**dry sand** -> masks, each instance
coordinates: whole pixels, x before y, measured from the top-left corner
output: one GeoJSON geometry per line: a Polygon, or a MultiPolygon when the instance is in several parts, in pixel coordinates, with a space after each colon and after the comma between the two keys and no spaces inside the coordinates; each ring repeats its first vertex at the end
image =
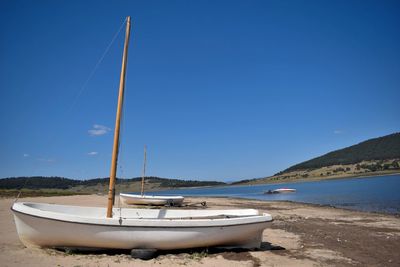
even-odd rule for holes
{"type": "MultiPolygon", "coordinates": [[[[262,247],[259,251],[224,251],[212,249],[204,249],[181,251],[163,252],[154,259],[146,261],[131,258],[128,251],[110,251],[98,253],[69,253],[52,249],[29,249],[24,247],[18,238],[10,209],[13,199],[0,199],[0,266],[7,266],[216,266],[220,267],[225,266],[233,267],[238,266],[400,266],[400,218],[395,216],[358,212],[319,206],[284,202],[269,202],[223,198],[189,198],[186,203],[197,203],[201,201],[207,201],[207,208],[256,208],[273,215],[275,221],[264,231],[262,247]]],[[[43,197],[22,199],[19,201],[30,201],[63,204],[105,206],[106,202],[106,196],[89,195],[91,196],[43,197]]]]}

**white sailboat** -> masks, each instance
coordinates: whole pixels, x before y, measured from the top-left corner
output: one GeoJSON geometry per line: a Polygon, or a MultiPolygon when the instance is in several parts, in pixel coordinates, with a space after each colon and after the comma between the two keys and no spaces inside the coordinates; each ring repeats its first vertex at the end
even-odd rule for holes
{"type": "Polygon", "coordinates": [[[256,248],[260,247],[261,240],[263,231],[271,220],[271,216],[267,214],[259,214],[257,210],[250,209],[232,210],[183,210],[161,209],[113,209],[113,218],[106,218],[104,208],[69,206],[49,204],[29,203],[22,203],[13,204],[16,227],[20,238],[25,246],[45,247],[109,248],[118,249],[150,248],[164,250],[214,246],[233,247],[256,248]]]}
{"type": "Polygon", "coordinates": [[[122,203],[130,205],[143,205],[164,206],[179,206],[183,205],[184,197],[182,196],[150,195],[143,195],[127,193],[120,193],[120,198],[122,203]]]}
{"type": "Polygon", "coordinates": [[[183,204],[184,198],[183,196],[171,196],[149,195],[145,195],[144,192],[145,177],[146,171],[146,167],[147,153],[146,146],[144,146],[144,159],[142,176],[141,185],[141,195],[129,193],[121,193],[119,194],[121,202],[124,204],[133,205],[143,205],[164,206],[180,206],[183,204]]]}
{"type": "Polygon", "coordinates": [[[126,33],[123,56],[116,121],[107,208],[72,206],[26,202],[17,202],[13,204],[12,209],[17,230],[20,239],[24,245],[38,247],[108,248],[115,249],[157,249],[164,250],[214,246],[229,247],[260,248],[263,231],[272,220],[271,214],[260,214],[256,209],[222,210],[183,210],[114,208],[114,187],[116,172],[121,111],[124,91],[126,63],[130,30],[130,16],[126,21],[126,33]]]}

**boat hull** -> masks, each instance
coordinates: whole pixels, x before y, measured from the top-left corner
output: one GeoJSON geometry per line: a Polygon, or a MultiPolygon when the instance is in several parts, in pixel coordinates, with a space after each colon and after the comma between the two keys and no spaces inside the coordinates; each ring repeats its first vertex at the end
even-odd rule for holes
{"type": "Polygon", "coordinates": [[[121,193],[120,196],[122,203],[130,205],[144,205],[165,206],[165,205],[172,206],[180,206],[183,204],[184,198],[183,196],[154,196],[144,195],[144,196],[132,194],[121,193]]]}
{"type": "Polygon", "coordinates": [[[13,209],[15,222],[18,234],[21,241],[26,247],[64,247],[110,249],[122,249],[149,248],[161,250],[167,250],[215,246],[226,247],[256,248],[260,247],[263,231],[271,220],[264,220],[251,223],[232,223],[228,225],[220,225],[217,223],[210,225],[199,223],[194,223],[195,226],[191,227],[186,224],[181,227],[176,225],[158,227],[153,225],[147,226],[144,224],[139,226],[119,224],[106,225],[87,223],[66,221],[52,218],[46,218],[24,213],[13,209]]]}

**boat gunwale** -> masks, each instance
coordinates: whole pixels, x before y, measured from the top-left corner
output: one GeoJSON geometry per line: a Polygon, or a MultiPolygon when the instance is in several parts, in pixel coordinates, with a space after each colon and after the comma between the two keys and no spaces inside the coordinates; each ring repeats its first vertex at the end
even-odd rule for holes
{"type": "MultiPolygon", "coordinates": [[[[184,226],[186,225],[178,226],[165,226],[167,225],[159,226],[137,225],[109,224],[102,224],[82,222],[64,220],[40,216],[26,213],[19,211],[16,210],[11,207],[10,209],[14,212],[33,217],[48,220],[56,221],[66,223],[79,224],[88,225],[92,225],[108,227],[116,227],[139,228],[206,228],[225,227],[223,228],[229,227],[233,227],[237,226],[257,224],[266,223],[270,223],[274,220],[271,218],[270,220],[266,221],[262,221],[243,223],[224,225],[216,225],[204,226],[200,225],[194,226],[184,226]]],[[[259,215],[257,216],[253,216],[256,217],[269,217],[265,215],[259,215]]],[[[218,220],[218,219],[204,219],[205,220],[210,220],[208,221],[215,220],[213,221],[218,220]]],[[[225,219],[219,219],[220,220],[227,220],[225,219]]],[[[125,219],[127,218],[123,218],[121,219],[125,219]]]]}
{"type": "MultiPolygon", "coordinates": [[[[21,211],[14,208],[14,204],[10,209],[14,212],[29,216],[46,220],[49,220],[67,223],[90,225],[102,226],[107,227],[117,227],[140,228],[202,228],[225,227],[232,227],[244,225],[259,224],[265,223],[269,223],[273,221],[273,219],[271,215],[267,213],[263,213],[262,215],[249,215],[241,217],[230,218],[214,219],[197,219],[180,219],[176,218],[166,219],[131,218],[121,217],[115,217],[111,219],[106,219],[114,224],[95,223],[93,222],[73,221],[62,219],[42,216],[21,211]],[[161,221],[167,223],[159,226],[149,225],[125,225],[121,223],[125,221],[132,222],[132,221],[139,222],[148,222],[161,221]],[[224,224],[204,225],[168,225],[168,221],[169,222],[196,222],[200,223],[211,222],[221,222],[224,224]],[[240,219],[244,220],[245,219],[258,219],[258,221],[246,222],[241,222],[240,219]],[[268,220],[260,220],[264,218],[268,218],[268,220]],[[226,224],[229,220],[232,224],[226,224]]],[[[94,218],[87,218],[90,219],[96,219],[94,218]]]]}

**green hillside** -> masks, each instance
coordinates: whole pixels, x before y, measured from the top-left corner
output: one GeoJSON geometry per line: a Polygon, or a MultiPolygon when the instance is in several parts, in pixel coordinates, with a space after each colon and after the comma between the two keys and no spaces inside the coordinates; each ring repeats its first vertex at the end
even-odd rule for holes
{"type": "Polygon", "coordinates": [[[364,161],[396,159],[400,158],[400,133],[396,133],[377,138],[371,139],[349,147],[331,152],[319,157],[294,165],[278,174],[283,174],[288,172],[321,168],[325,166],[355,164],[364,161]]]}
{"type": "Polygon", "coordinates": [[[254,184],[275,183],[305,181],[314,181],[330,179],[384,175],[396,174],[400,173],[400,133],[395,133],[389,135],[377,138],[371,139],[349,147],[331,152],[321,156],[292,166],[270,177],[257,178],[244,180],[233,183],[234,184],[254,184]]]}
{"type": "MultiPolygon", "coordinates": [[[[107,187],[109,182],[109,178],[98,178],[86,180],[77,180],[61,177],[48,177],[36,176],[34,177],[13,177],[0,179],[0,189],[22,189],[20,188],[29,189],[58,189],[62,190],[78,188],[78,187],[82,190],[97,186],[107,187]]],[[[156,177],[146,177],[146,184],[148,185],[155,184],[150,188],[166,188],[189,187],[223,185],[226,184],[222,182],[210,181],[184,180],[176,179],[172,179],[156,177]]],[[[140,184],[141,178],[136,176],[136,178],[126,179],[117,179],[116,183],[117,187],[122,185],[127,187],[131,184],[140,184]]]]}

